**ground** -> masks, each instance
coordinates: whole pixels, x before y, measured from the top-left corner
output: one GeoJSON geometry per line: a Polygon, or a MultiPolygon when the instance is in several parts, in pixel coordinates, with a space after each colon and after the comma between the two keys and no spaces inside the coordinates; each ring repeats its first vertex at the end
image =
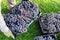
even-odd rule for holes
{"type": "MultiPolygon", "coordinates": [[[[31,2],[33,2],[37,4],[38,4],[39,8],[39,10],[41,10],[43,16],[44,14],[45,13],[52,13],[50,12],[58,13],[56,12],[60,11],[60,0],[31,0],[31,2]]],[[[41,35],[41,33],[38,20],[37,20],[33,22],[28,29],[28,32],[21,34],[15,39],[17,40],[34,40],[34,37],[37,36],[41,35]]],[[[2,11],[2,14],[7,13],[9,8],[7,0],[2,0],[2,3],[0,5],[2,8],[1,7],[2,11]]],[[[0,40],[14,40],[10,37],[11,38],[6,37],[0,30],[0,40]]],[[[57,34],[57,40],[60,40],[60,34],[57,34]]],[[[18,5],[19,2],[21,2],[21,0],[16,0],[18,5]]]]}

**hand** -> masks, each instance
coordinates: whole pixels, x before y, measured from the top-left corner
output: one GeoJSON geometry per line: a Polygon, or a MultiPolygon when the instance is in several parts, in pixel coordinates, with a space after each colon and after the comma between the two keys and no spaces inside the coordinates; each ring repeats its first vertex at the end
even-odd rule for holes
{"type": "Polygon", "coordinates": [[[11,31],[9,30],[6,32],[3,33],[8,37],[12,37],[14,40],[15,38],[11,31]]]}

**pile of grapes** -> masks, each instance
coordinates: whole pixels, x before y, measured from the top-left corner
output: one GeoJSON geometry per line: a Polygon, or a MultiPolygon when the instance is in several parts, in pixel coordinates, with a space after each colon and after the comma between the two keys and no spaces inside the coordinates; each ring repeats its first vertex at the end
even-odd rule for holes
{"type": "Polygon", "coordinates": [[[45,16],[40,16],[39,19],[40,27],[43,34],[43,36],[38,36],[33,39],[36,40],[56,40],[56,33],[59,33],[60,31],[60,11],[56,14],[52,13],[48,14],[43,15],[45,16]],[[47,34],[48,34],[48,35],[47,36],[47,34]]]}
{"type": "Polygon", "coordinates": [[[15,36],[18,35],[20,34],[18,33],[22,33],[27,32],[27,28],[29,28],[29,26],[34,20],[38,18],[39,11],[38,10],[38,6],[35,4],[29,1],[22,1],[22,2],[10,9],[8,13],[5,18],[6,25],[7,25],[15,36]]]}
{"type": "Polygon", "coordinates": [[[56,14],[45,14],[44,16],[40,16],[39,20],[40,22],[40,26],[42,30],[43,33],[55,33],[60,32],[60,13],[59,12],[56,14]]]}
{"type": "Polygon", "coordinates": [[[56,40],[56,35],[55,35],[51,34],[53,35],[49,35],[39,36],[35,37],[35,40],[56,40]]]}

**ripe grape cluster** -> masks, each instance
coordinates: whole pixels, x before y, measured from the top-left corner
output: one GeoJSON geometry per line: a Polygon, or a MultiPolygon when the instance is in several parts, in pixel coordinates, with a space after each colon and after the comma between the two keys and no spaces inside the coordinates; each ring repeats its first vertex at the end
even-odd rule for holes
{"type": "Polygon", "coordinates": [[[6,24],[13,33],[15,35],[19,35],[19,33],[23,33],[27,31],[27,28],[29,28],[29,26],[31,23],[33,21],[38,18],[38,14],[39,14],[38,10],[38,6],[35,4],[29,1],[22,1],[22,2],[10,9],[6,17],[5,16],[5,20],[6,24]]]}
{"type": "Polygon", "coordinates": [[[56,35],[54,34],[60,32],[60,12],[56,13],[58,14],[52,14],[54,13],[48,14],[43,15],[45,16],[40,16],[39,19],[40,27],[42,31],[42,33],[45,35],[41,36],[38,36],[33,39],[36,40],[56,40],[56,35]],[[44,34],[49,34],[47,35],[44,34]]]}
{"type": "Polygon", "coordinates": [[[35,37],[35,40],[56,40],[56,36],[54,35],[45,35],[43,36],[39,36],[35,37]]]}
{"type": "Polygon", "coordinates": [[[42,30],[43,33],[53,33],[60,32],[60,13],[59,12],[56,14],[45,14],[44,16],[40,16],[39,21],[40,19],[40,26],[42,30]]]}

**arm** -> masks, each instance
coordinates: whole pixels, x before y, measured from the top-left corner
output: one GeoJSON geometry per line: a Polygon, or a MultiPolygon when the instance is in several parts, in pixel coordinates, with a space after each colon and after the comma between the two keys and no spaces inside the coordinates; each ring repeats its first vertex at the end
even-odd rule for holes
{"type": "MultiPolygon", "coordinates": [[[[1,5],[0,8],[0,29],[4,34],[5,35],[8,37],[10,37],[11,36],[14,40],[14,37],[12,33],[6,25],[6,24],[3,17],[1,13],[1,5]]],[[[1,0],[0,4],[2,2],[1,0]]]]}
{"type": "Polygon", "coordinates": [[[8,37],[12,36],[10,37],[14,38],[13,34],[12,33],[6,25],[6,24],[1,13],[0,14],[0,30],[8,37]]]}
{"type": "Polygon", "coordinates": [[[10,8],[14,7],[16,4],[16,0],[7,0],[10,8]]]}

